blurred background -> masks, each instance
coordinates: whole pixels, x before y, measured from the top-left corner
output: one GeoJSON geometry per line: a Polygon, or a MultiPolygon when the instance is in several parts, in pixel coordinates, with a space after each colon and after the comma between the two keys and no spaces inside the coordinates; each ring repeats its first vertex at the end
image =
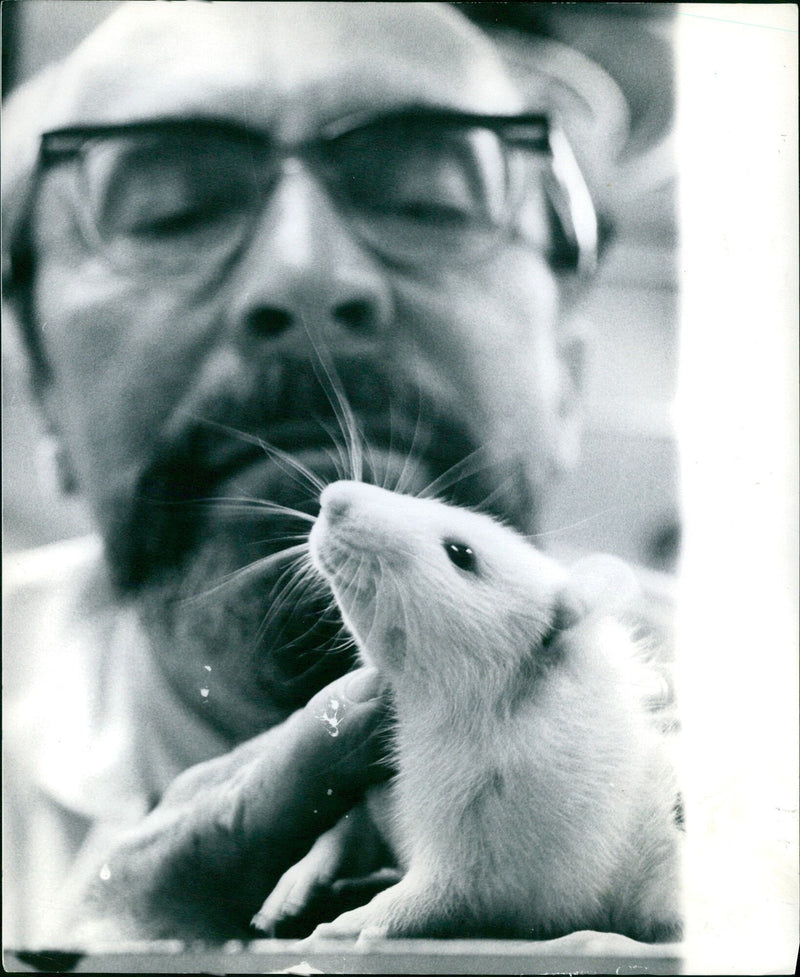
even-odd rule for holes
{"type": "MultiPolygon", "coordinates": [[[[602,214],[613,224],[614,233],[595,285],[582,299],[580,311],[594,334],[586,407],[586,428],[581,463],[552,498],[543,527],[553,544],[611,552],[655,569],[673,570],[681,538],[676,446],[671,414],[677,378],[678,312],[673,60],[675,13],[673,4],[546,4],[481,2],[455,5],[499,40],[512,67],[530,91],[532,103],[543,99],[560,116],[602,214]]],[[[3,548],[11,551],[86,532],[91,525],[79,502],[58,497],[42,472],[39,423],[27,394],[24,366],[12,324],[3,318],[2,350],[3,548]]],[[[118,5],[117,0],[8,0],[3,6],[3,95],[43,66],[62,57],[118,5]]]]}

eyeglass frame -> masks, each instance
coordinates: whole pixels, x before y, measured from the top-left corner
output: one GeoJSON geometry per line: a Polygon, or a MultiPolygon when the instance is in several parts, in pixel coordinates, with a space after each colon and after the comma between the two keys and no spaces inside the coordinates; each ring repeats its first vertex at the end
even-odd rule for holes
{"type": "MultiPolygon", "coordinates": [[[[488,129],[496,134],[504,148],[523,148],[549,159],[554,180],[563,195],[563,206],[567,213],[560,212],[551,196],[547,197],[565,237],[564,244],[574,252],[574,258],[552,267],[556,271],[565,269],[587,278],[596,271],[598,255],[598,221],[591,195],[565,134],[554,125],[547,113],[535,112],[512,115],[478,114],[428,106],[411,106],[380,114],[359,112],[340,117],[322,128],[322,132],[313,138],[294,142],[280,142],[263,132],[232,120],[213,116],[199,116],[187,118],[157,117],[129,122],[83,126],[68,126],[46,131],[40,137],[37,171],[41,175],[53,167],[76,157],[82,157],[86,147],[94,140],[162,131],[189,132],[199,127],[208,132],[249,141],[268,149],[280,161],[307,156],[313,147],[330,142],[357,130],[386,120],[423,119],[431,123],[488,129]],[[513,139],[514,126],[526,129],[525,137],[513,139]]],[[[510,222],[499,230],[505,232],[521,232],[510,222]]],[[[100,239],[94,245],[102,250],[104,244],[100,239]]]]}

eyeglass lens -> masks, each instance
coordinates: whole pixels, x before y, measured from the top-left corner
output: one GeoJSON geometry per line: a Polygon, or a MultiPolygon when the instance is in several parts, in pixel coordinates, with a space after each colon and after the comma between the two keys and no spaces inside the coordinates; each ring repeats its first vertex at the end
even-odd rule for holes
{"type": "MultiPolygon", "coordinates": [[[[290,153],[304,157],[356,232],[371,247],[389,259],[410,264],[471,258],[486,250],[509,225],[524,196],[526,223],[539,246],[546,247],[548,218],[541,174],[532,178],[536,157],[508,150],[497,131],[478,125],[425,126],[418,121],[399,119],[372,123],[290,153]]],[[[144,268],[170,273],[226,260],[244,243],[278,176],[286,151],[244,134],[210,131],[198,128],[105,135],[84,145],[80,202],[96,244],[120,267],[134,270],[144,268]]]]}

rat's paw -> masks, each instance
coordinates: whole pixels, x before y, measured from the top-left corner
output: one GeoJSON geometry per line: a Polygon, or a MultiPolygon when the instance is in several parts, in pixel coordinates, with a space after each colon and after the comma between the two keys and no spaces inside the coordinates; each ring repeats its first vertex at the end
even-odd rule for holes
{"type": "Polygon", "coordinates": [[[308,939],[315,942],[332,939],[357,939],[361,941],[386,937],[388,933],[387,923],[381,919],[381,913],[376,913],[372,903],[344,913],[329,923],[319,924],[308,939]]]}
{"type": "Polygon", "coordinates": [[[637,920],[625,930],[626,935],[635,940],[648,943],[679,943],[683,938],[684,927],[682,917],[677,913],[669,915],[665,915],[637,920]]]}
{"type": "Polygon", "coordinates": [[[342,914],[330,923],[319,925],[308,939],[314,941],[326,939],[358,939],[359,943],[389,937],[396,938],[438,935],[443,929],[443,921],[450,914],[441,910],[448,904],[431,884],[423,884],[418,878],[415,883],[407,875],[402,881],[378,894],[366,905],[342,914]]]}
{"type": "Polygon", "coordinates": [[[308,939],[314,941],[326,939],[353,939],[358,938],[360,942],[391,936],[400,936],[411,935],[408,929],[419,905],[419,899],[407,878],[381,892],[365,905],[341,914],[330,923],[319,925],[308,939]]]}

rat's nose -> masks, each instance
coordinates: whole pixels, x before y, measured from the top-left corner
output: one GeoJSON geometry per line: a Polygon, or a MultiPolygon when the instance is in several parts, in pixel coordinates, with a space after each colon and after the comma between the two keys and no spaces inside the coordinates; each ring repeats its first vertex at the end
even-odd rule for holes
{"type": "Polygon", "coordinates": [[[343,520],[351,511],[354,499],[354,483],[346,481],[338,481],[327,486],[321,494],[320,499],[321,510],[325,515],[330,523],[335,523],[343,520]]]}
{"type": "Polygon", "coordinates": [[[324,510],[330,522],[335,522],[340,521],[345,518],[351,507],[351,501],[343,497],[338,497],[331,500],[324,506],[324,510]]]}

